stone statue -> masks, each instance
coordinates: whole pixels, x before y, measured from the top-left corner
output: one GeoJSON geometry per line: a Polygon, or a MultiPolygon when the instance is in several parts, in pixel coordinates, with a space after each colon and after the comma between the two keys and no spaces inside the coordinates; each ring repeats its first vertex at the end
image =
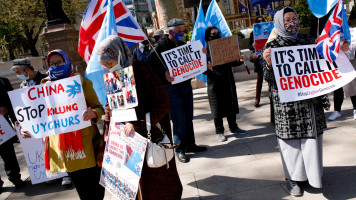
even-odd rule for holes
{"type": "Polygon", "coordinates": [[[45,5],[47,17],[48,19],[47,25],[52,25],[64,23],[71,23],[69,19],[65,13],[64,12],[62,6],[62,1],[60,0],[43,0],[44,5],[45,5]]]}

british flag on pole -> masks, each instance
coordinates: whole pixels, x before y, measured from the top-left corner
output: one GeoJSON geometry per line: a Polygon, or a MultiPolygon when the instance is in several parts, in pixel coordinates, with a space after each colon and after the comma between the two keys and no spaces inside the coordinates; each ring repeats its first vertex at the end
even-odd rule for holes
{"type": "Polygon", "coordinates": [[[108,1],[112,1],[112,3],[115,15],[115,20],[117,28],[118,35],[124,40],[129,47],[134,45],[148,38],[146,36],[122,0],[91,0],[88,5],[87,9],[84,14],[80,29],[78,51],[82,58],[87,62],[88,62],[93,49],[101,27],[103,21],[107,10],[108,1]]]}
{"type": "Polygon", "coordinates": [[[345,10],[343,5],[342,0],[339,0],[334,9],[328,20],[318,41],[317,40],[316,48],[320,55],[321,55],[330,62],[333,62],[337,57],[339,53],[340,49],[340,43],[346,39],[349,43],[351,38],[345,10]]]}

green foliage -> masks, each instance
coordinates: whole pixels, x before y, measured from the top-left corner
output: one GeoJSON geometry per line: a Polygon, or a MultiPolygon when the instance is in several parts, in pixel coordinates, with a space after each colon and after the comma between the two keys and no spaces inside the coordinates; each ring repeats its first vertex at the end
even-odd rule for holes
{"type": "MultiPolygon", "coordinates": [[[[17,57],[17,52],[23,52],[23,50],[29,50],[32,56],[38,56],[39,54],[36,48],[36,44],[38,40],[47,19],[45,7],[42,0],[0,0],[0,58],[4,61],[8,59],[12,60],[17,57]]],[[[62,0],[63,9],[71,21],[75,23],[75,19],[80,19],[87,5],[80,0],[62,0]]]]}
{"type": "Polygon", "coordinates": [[[238,38],[241,39],[245,38],[245,35],[241,32],[238,30],[231,30],[232,34],[234,35],[238,35],[238,38]]]}
{"type": "Polygon", "coordinates": [[[187,34],[185,34],[185,41],[190,41],[191,40],[193,31],[191,31],[187,34]]]}
{"type": "Polygon", "coordinates": [[[313,16],[312,12],[311,11],[307,2],[307,0],[297,0],[296,4],[295,4],[294,8],[298,15],[299,19],[299,24],[301,28],[308,27],[310,27],[313,16]]]}

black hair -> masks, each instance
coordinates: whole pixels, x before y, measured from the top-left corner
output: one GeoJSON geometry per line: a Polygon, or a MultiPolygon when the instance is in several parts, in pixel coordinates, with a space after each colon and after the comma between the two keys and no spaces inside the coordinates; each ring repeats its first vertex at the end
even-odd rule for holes
{"type": "Polygon", "coordinates": [[[206,29],[205,34],[205,40],[206,42],[210,41],[210,36],[211,32],[213,29],[217,29],[219,32],[220,34],[220,30],[216,27],[210,27],[206,29]]]}
{"type": "Polygon", "coordinates": [[[265,21],[264,17],[260,15],[261,16],[257,16],[256,19],[256,24],[259,18],[262,18],[262,22],[266,22],[265,21]]]}
{"type": "Polygon", "coordinates": [[[285,7],[284,12],[283,10],[283,15],[287,13],[292,12],[296,14],[295,10],[289,7],[285,7]]]}

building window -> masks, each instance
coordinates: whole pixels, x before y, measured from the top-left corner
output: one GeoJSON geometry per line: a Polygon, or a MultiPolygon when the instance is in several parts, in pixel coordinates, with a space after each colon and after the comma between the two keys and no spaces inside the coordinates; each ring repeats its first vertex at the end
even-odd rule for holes
{"type": "Polygon", "coordinates": [[[230,3],[230,1],[228,0],[223,0],[222,3],[223,1],[224,14],[231,14],[230,3]]]}

